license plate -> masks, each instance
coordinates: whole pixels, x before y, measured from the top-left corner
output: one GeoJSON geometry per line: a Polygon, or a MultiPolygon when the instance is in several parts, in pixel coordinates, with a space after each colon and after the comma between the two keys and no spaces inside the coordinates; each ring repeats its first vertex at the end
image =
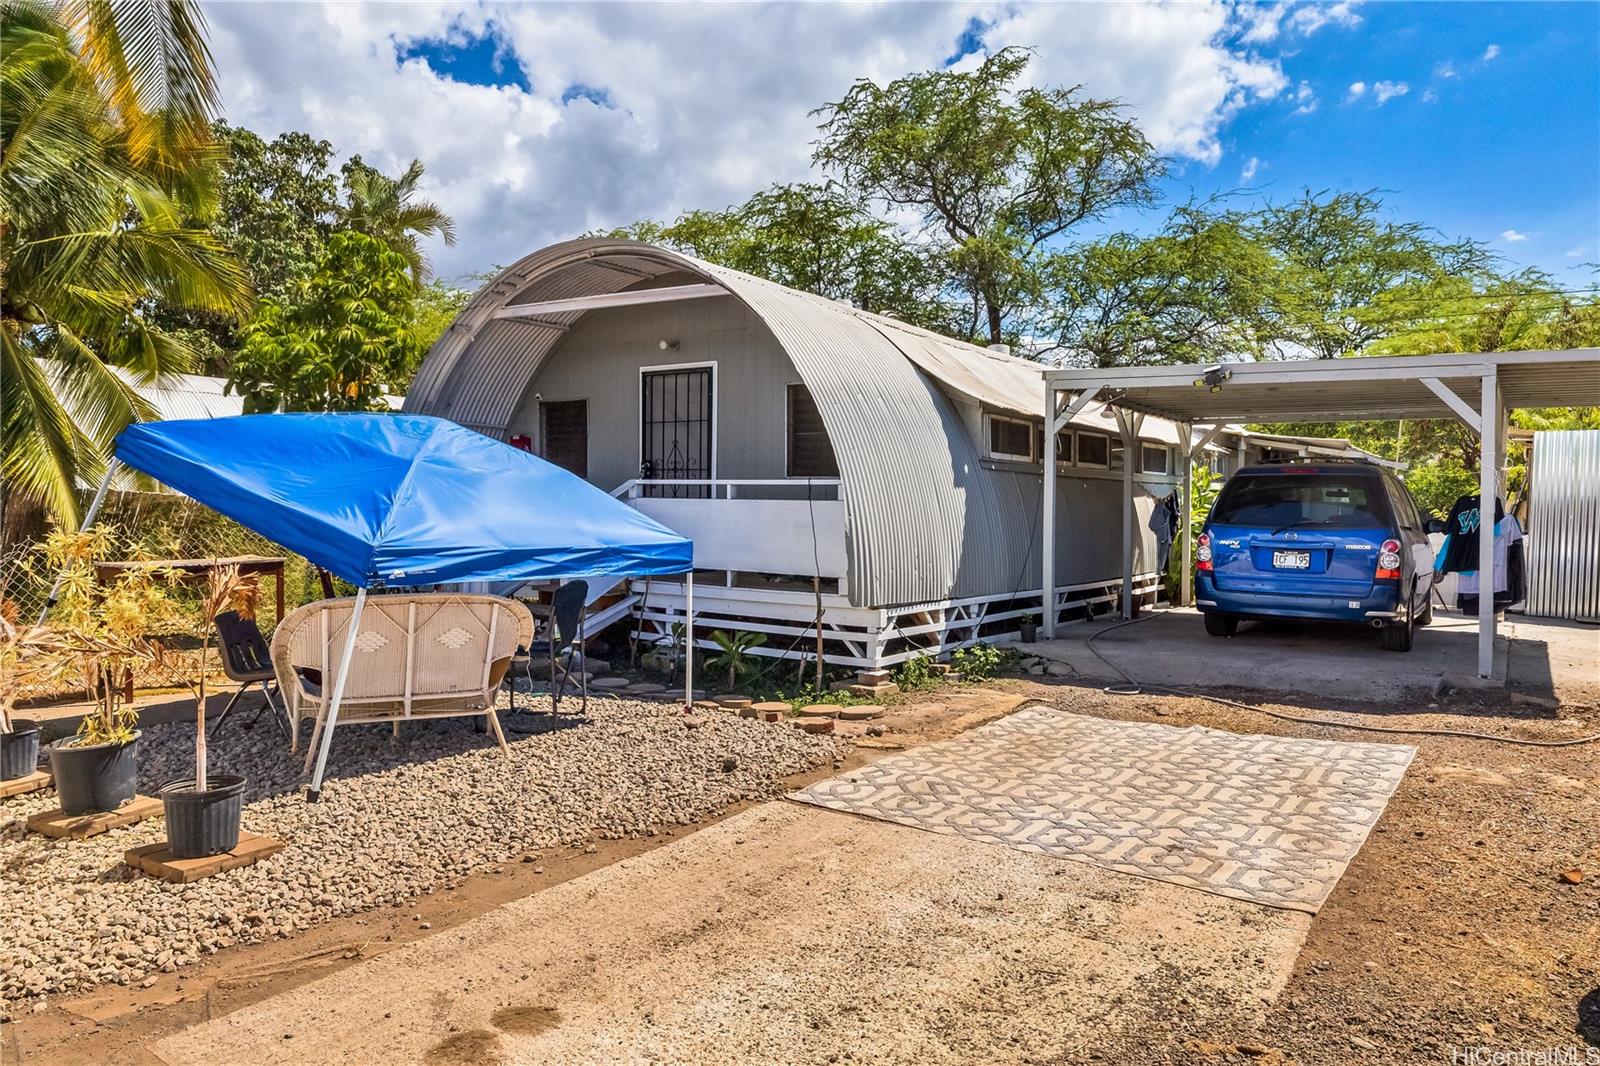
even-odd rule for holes
{"type": "Polygon", "coordinates": [[[1279,569],[1308,569],[1310,565],[1310,553],[1306,551],[1273,551],[1272,566],[1279,569]]]}

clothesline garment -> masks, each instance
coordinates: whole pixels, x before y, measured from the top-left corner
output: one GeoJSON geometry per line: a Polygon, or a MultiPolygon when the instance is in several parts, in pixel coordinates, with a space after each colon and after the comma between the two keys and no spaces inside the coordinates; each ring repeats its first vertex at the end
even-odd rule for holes
{"type": "MultiPolygon", "coordinates": [[[[1461,572],[1477,569],[1479,561],[1478,537],[1481,524],[1479,495],[1464,495],[1455,502],[1445,522],[1446,536],[1437,556],[1435,569],[1440,573],[1461,572]]],[[[1505,514],[1502,501],[1496,496],[1495,505],[1495,518],[1497,525],[1505,514]]]]}
{"type": "Polygon", "coordinates": [[[1164,497],[1158,499],[1153,507],[1147,526],[1155,535],[1158,572],[1163,573],[1167,570],[1171,550],[1178,528],[1178,494],[1175,490],[1164,497]]]}
{"type": "MultiPolygon", "coordinates": [[[[1493,551],[1494,555],[1493,592],[1495,609],[1502,610],[1521,601],[1526,597],[1526,573],[1524,535],[1519,522],[1514,515],[1506,515],[1495,526],[1493,551]]],[[[1480,571],[1460,571],[1457,584],[1458,606],[1468,614],[1478,610],[1478,597],[1481,591],[1480,571]]]]}

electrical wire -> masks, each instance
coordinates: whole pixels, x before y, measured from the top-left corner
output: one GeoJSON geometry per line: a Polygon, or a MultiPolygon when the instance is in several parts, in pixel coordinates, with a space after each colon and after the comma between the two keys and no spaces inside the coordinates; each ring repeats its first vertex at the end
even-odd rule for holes
{"type": "Polygon", "coordinates": [[[1122,621],[1092,634],[1084,646],[1124,680],[1125,684],[1105,686],[1102,691],[1115,695],[1136,695],[1146,691],[1200,699],[1286,721],[1302,724],[1379,733],[1459,738],[1539,748],[1561,748],[1600,742],[1600,734],[1561,740],[1544,740],[1509,737],[1463,730],[1397,727],[1339,721],[1311,716],[1294,715],[1201,692],[1159,685],[1143,684],[1135,680],[1093,645],[1096,640],[1116,630],[1152,618],[1153,613],[1122,621]]]}

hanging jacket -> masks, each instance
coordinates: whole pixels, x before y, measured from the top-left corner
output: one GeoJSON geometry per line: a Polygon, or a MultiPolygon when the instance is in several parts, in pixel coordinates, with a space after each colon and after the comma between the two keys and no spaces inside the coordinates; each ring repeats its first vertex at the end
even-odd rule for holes
{"type": "MultiPolygon", "coordinates": [[[[1477,570],[1479,562],[1479,534],[1481,520],[1478,494],[1459,497],[1445,522],[1446,536],[1436,558],[1435,570],[1440,573],[1477,570]]],[[[1495,507],[1495,522],[1499,523],[1504,514],[1502,501],[1496,496],[1495,507]]]]}

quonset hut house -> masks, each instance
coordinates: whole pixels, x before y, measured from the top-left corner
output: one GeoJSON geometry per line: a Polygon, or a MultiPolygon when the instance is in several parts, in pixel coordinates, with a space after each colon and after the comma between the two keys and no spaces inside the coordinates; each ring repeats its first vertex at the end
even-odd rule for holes
{"type": "MultiPolygon", "coordinates": [[[[866,670],[1017,633],[1024,617],[1041,618],[1042,370],[1040,366],[657,247],[613,239],[581,239],[538,250],[506,269],[478,292],[428,355],[407,396],[405,410],[444,417],[541,454],[694,540],[696,634],[719,629],[767,634],[756,655],[811,655],[817,648],[818,614],[826,662],[866,670]]],[[[1134,464],[1134,595],[1148,602],[1157,592],[1157,547],[1147,524],[1153,505],[1181,485],[1183,462],[1178,426],[1147,418],[1131,456],[1109,413],[1095,404],[1061,432],[1056,500],[1060,534],[1053,602],[1059,620],[1111,603],[1121,592],[1123,466],[1134,464]]],[[[646,641],[665,635],[684,614],[684,589],[678,580],[633,581],[598,602],[588,632],[628,617],[646,641]]],[[[1223,456],[1221,468],[1280,449],[1339,452],[1345,442],[1256,437],[1242,431],[1208,445],[1223,456]]]]}

